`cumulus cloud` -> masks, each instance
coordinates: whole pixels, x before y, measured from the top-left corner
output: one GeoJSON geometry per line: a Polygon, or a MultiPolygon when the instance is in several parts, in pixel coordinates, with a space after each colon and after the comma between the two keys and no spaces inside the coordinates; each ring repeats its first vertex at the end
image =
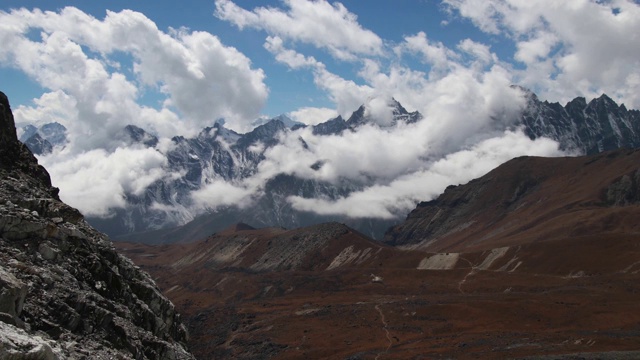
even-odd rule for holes
{"type": "Polygon", "coordinates": [[[449,70],[451,66],[455,64],[454,60],[458,57],[458,54],[445,46],[442,42],[435,42],[428,39],[426,33],[420,31],[418,34],[410,36],[406,36],[403,43],[395,49],[395,52],[399,54],[406,52],[418,54],[422,56],[423,61],[431,66],[431,71],[435,74],[441,73],[449,70]]]}
{"type": "Polygon", "coordinates": [[[229,125],[241,128],[257,117],[268,95],[263,71],[252,69],[250,60],[234,48],[223,45],[216,36],[203,32],[192,32],[182,29],[165,33],[141,13],[125,10],[117,13],[108,11],[104,20],[97,19],[73,7],[67,7],[58,12],[29,11],[25,9],[0,12],[0,39],[5,45],[0,51],[0,63],[18,68],[34,79],[43,87],[52,91],[61,91],[76,101],[80,121],[74,121],[68,128],[82,138],[97,136],[96,126],[100,126],[102,139],[91,139],[92,143],[101,145],[122,126],[129,124],[144,126],[163,135],[196,131],[223,116],[229,125]],[[151,89],[158,88],[165,100],[161,110],[138,105],[141,89],[141,84],[151,89]],[[123,71],[114,70],[114,63],[118,63],[122,52],[132,59],[131,74],[127,74],[126,64],[119,64],[123,71]],[[40,40],[34,40],[28,36],[34,31],[40,31],[40,40]]]}
{"type": "Polygon", "coordinates": [[[113,208],[122,208],[126,206],[126,194],[141,195],[150,184],[159,179],[169,175],[164,170],[167,160],[163,155],[152,149],[131,149],[119,148],[110,153],[103,149],[97,149],[85,152],[78,155],[70,154],[64,150],[56,155],[40,158],[41,164],[46,167],[52,178],[53,183],[60,188],[60,196],[66,201],[82,210],[85,215],[92,216],[109,217],[113,208]]]}
{"type": "Polygon", "coordinates": [[[329,71],[323,63],[310,56],[306,56],[292,49],[286,47],[281,38],[269,36],[266,40],[264,47],[275,56],[276,60],[286,65],[291,69],[298,70],[310,69],[313,73],[315,85],[327,92],[328,96],[336,105],[338,113],[343,116],[347,116],[361,105],[364,100],[372,96],[373,92],[373,88],[365,84],[360,85],[352,80],[345,79],[329,71]]]}
{"type": "Polygon", "coordinates": [[[233,205],[237,206],[241,208],[251,203],[252,197],[257,196],[257,189],[245,186],[246,185],[236,185],[223,181],[219,180],[203,186],[202,188],[192,192],[191,196],[194,201],[196,208],[207,210],[216,209],[217,207],[233,205]]]}
{"type": "Polygon", "coordinates": [[[315,125],[326,121],[333,118],[337,117],[338,115],[335,109],[325,108],[308,107],[304,107],[288,113],[288,116],[295,121],[308,125],[315,125]]]}
{"type": "Polygon", "coordinates": [[[469,19],[483,31],[512,39],[517,49],[513,57],[527,67],[516,74],[523,85],[531,88],[544,97],[555,100],[566,101],[579,94],[590,98],[606,93],[618,101],[636,108],[640,106],[640,47],[634,45],[634,34],[640,33],[640,24],[637,20],[640,15],[640,5],[630,0],[602,1],[569,1],[561,2],[550,0],[526,2],[514,0],[491,0],[487,1],[465,0],[444,0],[451,11],[457,11],[461,16],[469,19]]]}
{"type": "Polygon", "coordinates": [[[371,31],[363,28],[357,21],[357,17],[348,11],[345,6],[338,2],[332,4],[326,1],[290,0],[285,0],[284,4],[288,7],[287,12],[276,8],[258,7],[251,11],[243,9],[230,0],[217,0],[215,15],[219,18],[231,22],[240,28],[249,27],[261,29],[279,37],[311,44],[319,48],[326,49],[337,58],[345,60],[355,60],[357,55],[381,55],[383,42],[380,37],[371,31]]]}
{"type": "Polygon", "coordinates": [[[131,124],[141,127],[162,138],[178,135],[190,135],[211,124],[218,118],[224,117],[231,128],[247,129],[260,112],[268,95],[263,70],[251,68],[251,60],[234,48],[226,46],[212,34],[181,29],[164,32],[158,29],[154,22],[142,14],[132,11],[108,12],[102,21],[72,7],[67,7],[57,12],[23,9],[0,12],[0,64],[21,70],[47,91],[32,106],[22,105],[16,108],[15,115],[18,122],[38,124],[57,121],[67,128],[69,142],[63,152],[55,152],[41,160],[49,169],[65,200],[90,215],[108,215],[110,207],[124,207],[126,193],[136,194],[144,187],[159,178],[165,161],[160,153],[146,149],[122,148],[118,138],[124,126],[131,124]],[[140,98],[145,91],[156,92],[162,101],[157,108],[140,104],[140,98]]]}

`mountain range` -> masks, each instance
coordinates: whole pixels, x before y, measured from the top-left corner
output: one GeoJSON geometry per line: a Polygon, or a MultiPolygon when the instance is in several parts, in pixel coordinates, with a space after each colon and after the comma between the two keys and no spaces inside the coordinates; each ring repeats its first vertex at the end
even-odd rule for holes
{"type": "MultiPolygon", "coordinates": [[[[343,216],[323,215],[295,209],[287,199],[293,195],[308,198],[340,199],[364,188],[366,183],[345,179],[335,182],[304,179],[292,175],[280,174],[268,180],[261,195],[248,207],[226,206],[203,212],[194,208],[191,193],[219,179],[233,184],[254,175],[265,158],[264,151],[280,143],[282,133],[290,132],[305,125],[297,124],[284,115],[268,121],[262,119],[255,124],[261,124],[248,133],[240,134],[228,129],[220,122],[204,129],[195,138],[175,137],[171,140],[174,147],[165,154],[167,161],[165,173],[180,174],[176,177],[165,177],[152,183],[141,195],[126,194],[127,208],[114,210],[110,218],[88,218],[90,223],[111,236],[122,240],[163,243],[185,240],[176,234],[190,233],[190,239],[201,238],[235,223],[243,221],[257,227],[274,226],[293,228],[331,221],[342,222],[375,239],[382,239],[386,230],[400,221],[404,213],[392,219],[350,218],[343,216]],[[186,226],[185,230],[163,231],[177,226],[186,226]]],[[[539,100],[532,92],[522,89],[525,94],[526,104],[519,117],[509,122],[509,129],[521,128],[530,139],[546,137],[557,141],[561,149],[574,154],[593,154],[623,147],[640,147],[640,112],[615,103],[606,94],[587,103],[584,98],[577,98],[564,105],[539,100]]],[[[22,140],[37,154],[45,153],[55,146],[64,146],[64,133],[60,131],[60,125],[49,124],[37,129],[33,127],[23,129],[22,140]]],[[[364,104],[347,119],[338,117],[312,127],[313,134],[320,136],[338,135],[346,131],[358,132],[363,125],[374,123],[364,104]]],[[[120,135],[125,142],[155,148],[159,139],[143,129],[129,124],[120,135]]],[[[394,126],[398,123],[412,123],[424,120],[419,112],[408,112],[397,100],[391,100],[392,118],[389,123],[375,126],[394,126]]]]}

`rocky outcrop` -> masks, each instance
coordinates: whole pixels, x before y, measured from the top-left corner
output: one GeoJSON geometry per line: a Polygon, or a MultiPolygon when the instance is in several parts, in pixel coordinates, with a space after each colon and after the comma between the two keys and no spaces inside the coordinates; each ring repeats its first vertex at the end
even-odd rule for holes
{"type": "Polygon", "coordinates": [[[636,170],[630,174],[625,174],[610,185],[606,189],[604,196],[606,204],[612,206],[626,206],[640,203],[640,170],[636,170]]]}
{"type": "Polygon", "coordinates": [[[0,93],[0,199],[0,359],[192,359],[185,346],[188,336],[172,303],[162,295],[149,275],[142,271],[129,260],[115,251],[109,239],[88,225],[80,213],[60,201],[47,173],[23,144],[18,141],[8,100],[4,94],[0,93]]]}

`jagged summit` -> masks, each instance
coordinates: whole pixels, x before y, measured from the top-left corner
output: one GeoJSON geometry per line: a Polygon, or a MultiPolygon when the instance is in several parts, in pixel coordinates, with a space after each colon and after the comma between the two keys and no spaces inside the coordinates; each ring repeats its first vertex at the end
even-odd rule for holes
{"type": "Polygon", "coordinates": [[[20,128],[18,133],[19,139],[22,142],[36,155],[46,155],[52,152],[55,147],[64,146],[67,142],[66,128],[61,124],[54,122],[45,124],[39,127],[29,124],[20,128]]]}
{"type": "Polygon", "coordinates": [[[143,129],[137,126],[133,125],[128,125],[124,127],[122,135],[126,142],[130,144],[139,143],[137,144],[142,144],[148,147],[155,147],[158,143],[158,139],[155,135],[150,134],[143,129]]]}
{"type": "Polygon", "coordinates": [[[251,124],[254,128],[258,126],[263,125],[273,121],[278,121],[282,122],[285,126],[290,129],[300,126],[304,126],[304,124],[294,120],[285,114],[282,114],[272,118],[264,117],[259,118],[252,122],[251,124]]]}
{"type": "Polygon", "coordinates": [[[377,124],[378,126],[387,127],[395,126],[399,122],[403,122],[408,124],[417,122],[422,119],[422,115],[417,110],[410,113],[396,100],[392,97],[387,105],[389,118],[380,119],[376,118],[376,115],[372,115],[368,104],[363,104],[346,120],[339,116],[322,123],[313,126],[313,133],[316,135],[337,135],[348,129],[356,132],[358,128],[366,124],[377,124]]]}
{"type": "Polygon", "coordinates": [[[640,112],[633,110],[627,110],[624,104],[620,106],[607,95],[603,94],[587,103],[585,97],[578,97],[563,106],[558,103],[540,102],[535,95],[527,95],[528,101],[527,105],[518,124],[524,126],[525,133],[532,139],[546,137],[558,141],[561,149],[571,151],[577,154],[594,154],[621,148],[635,148],[640,146],[640,112]]]}
{"type": "Polygon", "coordinates": [[[91,358],[96,359],[193,359],[186,349],[187,332],[172,303],[162,295],[149,275],[133,265],[131,261],[116,252],[108,238],[88,225],[81,214],[58,199],[56,188],[52,188],[49,175],[24,144],[18,141],[14,120],[6,94],[0,93],[0,359],[42,359],[51,360],[91,358]]]}

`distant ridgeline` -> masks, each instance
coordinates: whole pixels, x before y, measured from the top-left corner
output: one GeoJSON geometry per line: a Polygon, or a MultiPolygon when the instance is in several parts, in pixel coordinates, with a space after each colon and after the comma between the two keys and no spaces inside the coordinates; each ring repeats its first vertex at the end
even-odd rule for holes
{"type": "MultiPolygon", "coordinates": [[[[286,200],[288,196],[319,197],[338,199],[363,188],[362,184],[345,180],[338,184],[298,178],[288,175],[278,175],[267,182],[264,196],[252,207],[245,209],[230,207],[193,219],[194,214],[189,210],[191,203],[190,193],[213,180],[237,181],[256,174],[258,165],[265,159],[263,151],[279,143],[279,134],[302,126],[281,115],[263,124],[246,134],[239,134],[218,123],[204,129],[195,138],[173,137],[175,147],[166,154],[168,161],[167,172],[184,174],[176,179],[155,181],[141,196],[127,194],[128,208],[115,210],[115,216],[108,219],[89,218],[90,222],[99,229],[115,237],[185,224],[193,220],[188,226],[193,237],[203,237],[237,222],[246,221],[255,227],[276,226],[292,228],[330,221],[340,221],[374,238],[381,239],[386,229],[399,220],[361,219],[348,219],[341,216],[324,216],[296,210],[286,200]],[[151,209],[153,203],[181,210],[168,212],[151,209]],[[262,151],[256,151],[256,144],[261,144],[262,151]]],[[[539,100],[536,95],[525,90],[527,102],[519,120],[512,126],[523,128],[526,135],[533,139],[544,137],[558,141],[562,149],[575,153],[590,154],[626,147],[633,148],[640,147],[640,112],[617,105],[612,99],[604,95],[587,103],[581,96],[564,105],[539,100]]],[[[44,154],[65,143],[64,128],[58,124],[50,124],[37,128],[23,128],[21,138],[36,154],[44,154]]],[[[373,121],[362,106],[347,119],[338,117],[312,127],[313,133],[318,136],[339,134],[347,131],[358,131],[359,127],[373,121]]],[[[138,127],[130,125],[122,129],[121,136],[126,143],[155,147],[159,139],[138,127]]],[[[416,111],[411,113],[393,99],[393,118],[388,127],[400,122],[412,123],[422,120],[422,115],[416,111]]],[[[149,242],[171,242],[179,239],[168,235],[161,239],[159,232],[128,239],[149,242]]]]}

